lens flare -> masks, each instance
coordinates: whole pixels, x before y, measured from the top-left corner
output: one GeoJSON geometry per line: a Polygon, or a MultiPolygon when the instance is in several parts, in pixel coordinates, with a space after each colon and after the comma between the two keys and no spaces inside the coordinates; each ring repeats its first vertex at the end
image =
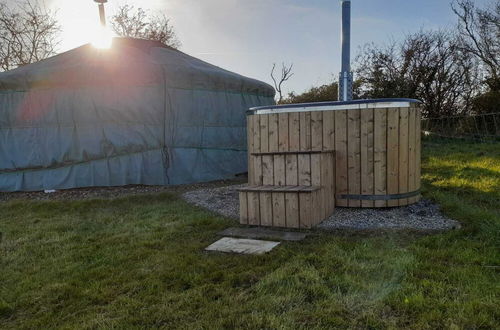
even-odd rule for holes
{"type": "Polygon", "coordinates": [[[101,27],[94,33],[91,44],[95,47],[101,49],[107,49],[111,48],[112,44],[113,35],[109,29],[105,27],[101,27]]]}

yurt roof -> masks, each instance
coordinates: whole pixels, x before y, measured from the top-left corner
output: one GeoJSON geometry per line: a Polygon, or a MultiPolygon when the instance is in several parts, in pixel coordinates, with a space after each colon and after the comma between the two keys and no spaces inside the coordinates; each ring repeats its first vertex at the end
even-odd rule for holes
{"type": "Polygon", "coordinates": [[[36,63],[31,64],[9,71],[0,73],[0,91],[17,90],[27,90],[35,88],[75,88],[114,85],[165,85],[170,88],[214,90],[219,91],[249,93],[273,97],[275,92],[271,86],[263,82],[253,79],[225,70],[155,41],[127,38],[114,38],[112,47],[108,49],[99,49],[87,44],[36,63]]]}

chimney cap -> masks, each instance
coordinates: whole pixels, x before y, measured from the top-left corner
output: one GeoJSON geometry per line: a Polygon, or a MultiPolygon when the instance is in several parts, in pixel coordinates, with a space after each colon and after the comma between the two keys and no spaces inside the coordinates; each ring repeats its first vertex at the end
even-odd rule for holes
{"type": "Polygon", "coordinates": [[[94,0],[94,2],[99,3],[101,4],[106,3],[109,1],[107,0],[94,0]]]}

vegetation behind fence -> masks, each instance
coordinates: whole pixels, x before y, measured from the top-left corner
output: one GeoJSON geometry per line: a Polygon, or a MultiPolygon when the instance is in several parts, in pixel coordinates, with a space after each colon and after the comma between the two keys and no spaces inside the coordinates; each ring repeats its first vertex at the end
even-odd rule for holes
{"type": "Polygon", "coordinates": [[[422,129],[424,134],[434,136],[448,138],[455,138],[472,140],[480,142],[495,141],[500,141],[500,112],[492,113],[474,115],[450,116],[435,118],[422,119],[422,129]]]}

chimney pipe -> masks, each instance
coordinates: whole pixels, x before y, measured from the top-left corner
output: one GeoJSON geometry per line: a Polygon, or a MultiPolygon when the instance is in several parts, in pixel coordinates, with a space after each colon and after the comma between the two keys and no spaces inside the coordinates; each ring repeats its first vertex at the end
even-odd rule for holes
{"type": "Polygon", "coordinates": [[[341,71],[339,75],[339,79],[338,98],[339,101],[348,101],[352,100],[353,96],[352,95],[353,75],[350,69],[350,46],[351,24],[351,0],[342,0],[342,54],[341,71]]]}
{"type": "Polygon", "coordinates": [[[108,0],[94,0],[94,2],[98,3],[99,14],[100,18],[100,22],[102,26],[106,26],[106,21],[105,12],[104,3],[107,3],[108,0]]]}

